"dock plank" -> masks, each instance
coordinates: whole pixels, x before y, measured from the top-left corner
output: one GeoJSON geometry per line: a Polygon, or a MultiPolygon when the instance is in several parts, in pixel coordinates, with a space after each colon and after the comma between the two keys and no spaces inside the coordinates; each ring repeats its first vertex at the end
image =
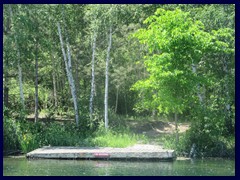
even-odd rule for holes
{"type": "Polygon", "coordinates": [[[173,160],[177,157],[174,150],[170,150],[164,149],[160,146],[152,145],[136,145],[130,147],[122,148],[100,147],[43,147],[35,150],[31,152],[27,153],[26,157],[29,158],[37,158],[58,159],[150,159],[169,160],[173,160]]]}

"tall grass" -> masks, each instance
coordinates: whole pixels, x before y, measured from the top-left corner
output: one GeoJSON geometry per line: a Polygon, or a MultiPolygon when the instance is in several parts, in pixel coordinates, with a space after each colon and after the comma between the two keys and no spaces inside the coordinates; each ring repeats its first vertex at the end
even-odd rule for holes
{"type": "Polygon", "coordinates": [[[137,135],[132,133],[128,130],[124,129],[121,129],[117,131],[111,130],[99,129],[101,130],[98,130],[92,139],[92,143],[96,146],[105,147],[125,147],[133,145],[147,138],[143,135],[137,135]]]}
{"type": "Polygon", "coordinates": [[[16,149],[20,150],[24,153],[28,152],[43,146],[71,146],[94,147],[125,147],[130,146],[135,144],[139,141],[145,139],[145,137],[140,135],[136,135],[132,133],[125,127],[121,126],[106,130],[102,124],[96,130],[92,131],[91,129],[87,130],[80,127],[76,127],[75,123],[67,123],[61,124],[57,122],[44,123],[42,122],[35,123],[26,121],[16,121],[11,119],[5,118],[4,123],[4,144],[5,150],[11,150],[16,149]],[[17,124],[18,131],[12,131],[17,124]],[[15,144],[20,144],[17,146],[12,146],[15,144]]]}

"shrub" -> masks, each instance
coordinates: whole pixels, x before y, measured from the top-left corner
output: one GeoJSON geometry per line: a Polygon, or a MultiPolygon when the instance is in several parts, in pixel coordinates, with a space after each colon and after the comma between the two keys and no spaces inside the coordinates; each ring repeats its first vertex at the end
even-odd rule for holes
{"type": "Polygon", "coordinates": [[[36,138],[36,135],[34,135],[31,133],[26,133],[28,134],[24,134],[23,133],[22,138],[20,141],[21,149],[23,153],[26,153],[35,149],[39,147],[39,145],[36,138]]]}
{"type": "Polygon", "coordinates": [[[3,122],[3,147],[4,151],[6,151],[19,150],[20,148],[19,140],[19,136],[21,135],[20,127],[19,123],[15,120],[9,117],[5,116],[4,115],[3,122]]]}

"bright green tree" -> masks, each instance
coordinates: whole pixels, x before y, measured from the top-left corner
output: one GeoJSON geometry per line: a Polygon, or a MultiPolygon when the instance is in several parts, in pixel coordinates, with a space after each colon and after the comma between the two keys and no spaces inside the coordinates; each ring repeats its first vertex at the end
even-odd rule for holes
{"type": "MultiPolygon", "coordinates": [[[[229,53],[231,50],[226,42],[219,40],[215,30],[215,32],[209,33],[204,30],[204,25],[199,21],[195,21],[190,17],[188,12],[184,12],[178,9],[171,11],[167,11],[163,9],[158,9],[153,16],[151,16],[143,22],[149,26],[145,29],[141,29],[133,35],[138,38],[142,44],[148,45],[148,53],[145,57],[145,65],[149,74],[148,78],[139,81],[133,85],[132,89],[139,91],[139,101],[137,105],[137,110],[151,110],[156,108],[161,113],[175,113],[175,119],[177,122],[177,114],[182,113],[189,108],[190,104],[203,104],[203,90],[199,87],[208,84],[207,76],[202,76],[198,74],[198,68],[201,64],[203,58],[208,58],[207,55],[211,56],[215,53],[220,52],[229,53]]],[[[217,32],[228,33],[228,29],[223,30],[221,29],[217,32]]]]}

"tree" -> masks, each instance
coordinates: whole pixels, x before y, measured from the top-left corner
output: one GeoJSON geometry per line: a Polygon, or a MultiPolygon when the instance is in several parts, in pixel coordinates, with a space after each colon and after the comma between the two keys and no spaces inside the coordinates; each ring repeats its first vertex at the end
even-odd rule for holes
{"type": "Polygon", "coordinates": [[[94,97],[95,81],[95,69],[94,67],[95,63],[94,59],[95,61],[95,57],[96,43],[96,31],[94,31],[93,36],[92,51],[93,49],[92,56],[92,74],[91,87],[90,102],[89,108],[90,114],[90,119],[92,119],[93,111],[93,103],[94,97]]]}
{"type": "Polygon", "coordinates": [[[105,128],[108,128],[108,80],[109,82],[108,78],[109,78],[108,72],[109,64],[110,56],[110,52],[112,41],[112,28],[110,25],[109,34],[109,42],[107,52],[106,64],[106,68],[105,75],[106,75],[105,80],[105,97],[104,99],[105,113],[104,117],[105,121],[105,128]]]}
{"type": "Polygon", "coordinates": [[[61,46],[64,59],[66,69],[67,73],[68,81],[70,85],[71,91],[72,96],[74,104],[75,116],[76,123],[78,126],[79,121],[79,117],[78,110],[77,100],[74,81],[72,74],[71,67],[71,57],[70,48],[68,42],[67,43],[68,61],[67,58],[66,53],[65,53],[63,41],[62,37],[60,24],[58,22],[57,27],[58,25],[58,30],[61,46]]]}
{"type": "Polygon", "coordinates": [[[157,108],[160,113],[175,113],[176,128],[177,130],[177,114],[182,113],[193,103],[197,103],[196,95],[199,95],[199,100],[201,103],[201,100],[199,84],[203,85],[207,83],[207,77],[202,76],[196,72],[195,66],[200,66],[199,63],[210,56],[208,52],[213,50],[214,48],[226,53],[231,50],[225,42],[215,39],[218,39],[215,33],[209,33],[204,30],[204,25],[199,21],[194,21],[190,18],[189,13],[177,9],[173,11],[167,11],[163,9],[158,9],[153,16],[151,16],[145,20],[145,24],[148,24],[148,28],[141,29],[133,35],[138,38],[140,42],[147,45],[149,52],[145,59],[145,65],[150,76],[147,79],[139,81],[133,85],[133,89],[139,91],[139,97],[138,108],[143,109],[152,109],[157,108]]]}
{"type": "Polygon", "coordinates": [[[93,118],[94,109],[93,105],[94,103],[95,85],[95,63],[96,45],[97,38],[99,23],[101,22],[97,19],[99,8],[98,6],[93,6],[89,5],[89,9],[87,10],[85,14],[85,18],[90,19],[90,33],[92,49],[92,53],[91,68],[91,88],[89,104],[89,108],[90,120],[94,119],[93,118]]]}

